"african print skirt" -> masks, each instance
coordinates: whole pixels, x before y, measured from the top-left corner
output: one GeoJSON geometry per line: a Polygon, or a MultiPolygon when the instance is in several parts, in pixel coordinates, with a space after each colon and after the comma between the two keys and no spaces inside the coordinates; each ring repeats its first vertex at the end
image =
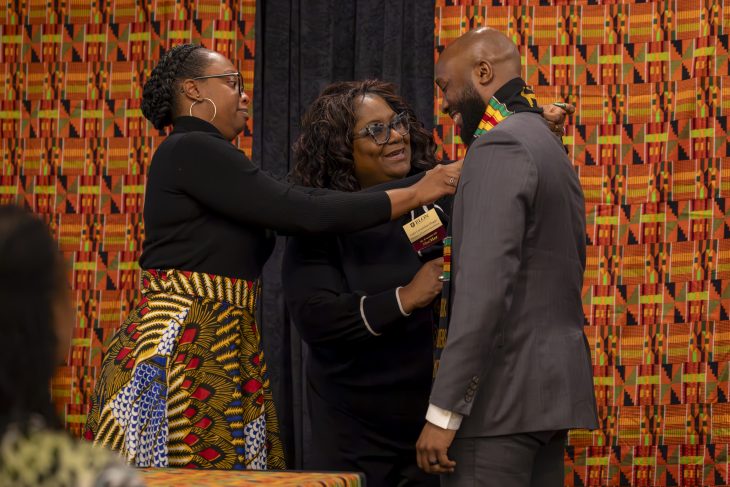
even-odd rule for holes
{"type": "Polygon", "coordinates": [[[85,437],[95,443],[119,451],[132,465],[143,466],[231,469],[284,469],[285,465],[274,406],[258,328],[254,316],[259,283],[193,272],[172,270],[168,271],[142,271],[142,299],[113,338],[106,352],[92,399],[92,407],[86,426],[85,437]]]}

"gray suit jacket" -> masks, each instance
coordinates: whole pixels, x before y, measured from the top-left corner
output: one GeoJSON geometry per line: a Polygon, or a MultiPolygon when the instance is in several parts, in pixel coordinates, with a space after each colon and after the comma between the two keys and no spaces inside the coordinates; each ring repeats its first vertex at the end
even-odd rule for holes
{"type": "Polygon", "coordinates": [[[474,142],[467,153],[453,208],[452,301],[448,338],[430,400],[435,406],[465,415],[457,436],[472,437],[577,428],[594,429],[598,427],[589,348],[583,332],[584,319],[581,297],[585,259],[585,212],[583,195],[579,180],[558,139],[550,131],[540,114],[522,112],[511,116],[474,142]]]}

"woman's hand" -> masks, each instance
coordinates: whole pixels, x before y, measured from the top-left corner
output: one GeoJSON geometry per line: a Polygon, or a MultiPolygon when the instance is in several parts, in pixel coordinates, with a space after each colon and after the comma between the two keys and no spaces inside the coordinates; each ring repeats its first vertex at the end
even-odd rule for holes
{"type": "Polygon", "coordinates": [[[417,197],[420,202],[419,206],[429,204],[446,195],[450,195],[455,193],[463,163],[463,159],[447,165],[440,164],[427,171],[426,175],[417,183],[412,186],[417,192],[417,197]]]}
{"type": "Polygon", "coordinates": [[[424,307],[430,304],[441,292],[443,284],[438,278],[442,273],[443,269],[443,258],[439,258],[425,262],[409,283],[398,291],[401,304],[404,312],[409,314],[415,309],[424,307]]]}
{"type": "Polygon", "coordinates": [[[568,115],[575,113],[575,108],[572,104],[557,102],[549,105],[543,106],[543,116],[547,121],[549,127],[557,136],[562,137],[564,134],[564,126],[568,115]]]}

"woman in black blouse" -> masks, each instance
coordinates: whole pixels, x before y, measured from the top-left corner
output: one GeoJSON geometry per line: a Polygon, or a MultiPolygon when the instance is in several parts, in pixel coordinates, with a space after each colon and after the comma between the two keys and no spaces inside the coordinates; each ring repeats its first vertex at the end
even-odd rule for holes
{"type": "MultiPolygon", "coordinates": [[[[415,443],[424,424],[433,370],[433,334],[438,311],[432,306],[441,289],[442,260],[440,247],[417,254],[402,228],[408,221],[435,206],[445,226],[450,200],[448,196],[443,202],[444,212],[436,205],[426,205],[397,220],[354,233],[314,237],[301,235],[289,240],[285,256],[283,278],[285,297],[295,325],[309,347],[306,374],[312,438],[308,468],[331,470],[354,470],[364,472],[370,486],[438,485],[438,477],[425,474],[416,465],[415,443]]],[[[309,108],[302,121],[301,134],[294,147],[296,162],[293,177],[298,184],[344,191],[373,190],[437,165],[433,136],[416,119],[412,110],[396,93],[392,84],[374,80],[331,84],[309,108]]],[[[545,115],[559,133],[562,129],[566,111],[550,106],[545,115]]]]}
{"type": "MultiPolygon", "coordinates": [[[[441,259],[438,251],[424,257],[414,251],[401,226],[432,207],[428,205],[400,218],[356,233],[315,237],[301,236],[289,240],[285,256],[283,280],[286,300],[296,326],[310,350],[307,366],[307,391],[312,430],[311,462],[306,468],[363,471],[372,486],[419,485],[438,485],[438,479],[423,473],[416,466],[414,445],[423,423],[431,384],[434,311],[430,305],[440,292],[441,259]]],[[[389,83],[371,80],[331,84],[311,105],[302,120],[302,132],[294,148],[296,162],[293,175],[298,184],[353,192],[404,178],[410,173],[436,166],[434,140],[389,83]]]]}
{"type": "Polygon", "coordinates": [[[158,130],[172,124],[174,129],[153,156],[147,179],[144,215],[146,233],[140,264],[142,268],[142,300],[124,322],[107,349],[92,400],[85,437],[119,451],[136,466],[182,466],[196,468],[241,469],[286,468],[259,335],[254,316],[259,274],[274,245],[270,229],[291,233],[358,230],[388,221],[454,190],[459,168],[436,168],[410,187],[366,194],[350,194],[302,188],[280,183],[259,170],[230,142],[244,129],[249,103],[240,75],[226,57],[197,45],[176,46],[163,56],[145,85],[141,111],[158,130]]]}

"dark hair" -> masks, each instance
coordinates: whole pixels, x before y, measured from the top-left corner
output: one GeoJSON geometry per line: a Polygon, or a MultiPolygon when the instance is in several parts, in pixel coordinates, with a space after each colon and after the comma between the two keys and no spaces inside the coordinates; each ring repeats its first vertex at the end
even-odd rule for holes
{"type": "Polygon", "coordinates": [[[64,268],[60,254],[47,226],[39,219],[27,211],[15,206],[3,205],[0,210],[0,331],[4,348],[0,354],[0,433],[12,422],[27,420],[30,415],[41,415],[51,427],[59,427],[51,400],[50,383],[56,367],[57,336],[54,327],[54,306],[64,286],[64,268]]]}
{"type": "Polygon", "coordinates": [[[408,104],[397,94],[393,84],[377,80],[342,82],[330,84],[310,106],[301,120],[301,133],[293,147],[295,164],[291,179],[298,184],[311,187],[334,189],[344,191],[355,191],[360,189],[360,185],[355,176],[353,154],[353,131],[356,123],[355,108],[356,101],[367,95],[376,95],[384,99],[395,113],[406,112],[409,120],[412,170],[429,169],[439,162],[435,156],[436,147],[432,134],[423,128],[423,124],[416,119],[415,114],[408,104]]]}
{"type": "Polygon", "coordinates": [[[209,51],[201,45],[191,44],[181,44],[173,47],[162,56],[144,85],[141,106],[142,113],[157,129],[161,129],[172,123],[174,115],[177,111],[178,87],[176,81],[203,75],[206,60],[203,54],[209,51]]]}

